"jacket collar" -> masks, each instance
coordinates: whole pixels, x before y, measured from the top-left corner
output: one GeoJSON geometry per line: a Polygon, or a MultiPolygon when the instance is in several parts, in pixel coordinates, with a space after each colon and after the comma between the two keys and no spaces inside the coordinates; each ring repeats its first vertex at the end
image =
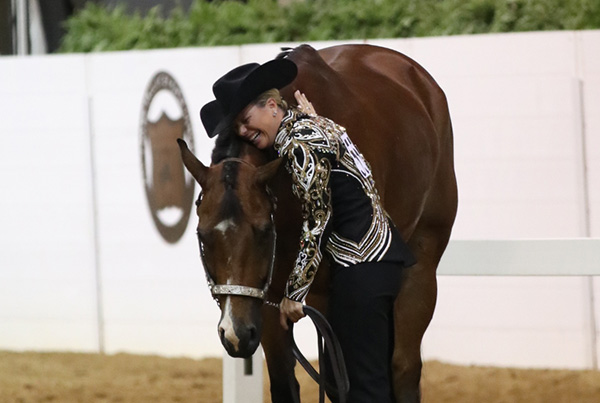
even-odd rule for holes
{"type": "Polygon", "coordinates": [[[294,124],[298,119],[301,115],[296,109],[292,108],[288,108],[280,124],[277,134],[276,134],[274,146],[276,151],[279,151],[283,145],[289,137],[291,131],[294,124]]]}

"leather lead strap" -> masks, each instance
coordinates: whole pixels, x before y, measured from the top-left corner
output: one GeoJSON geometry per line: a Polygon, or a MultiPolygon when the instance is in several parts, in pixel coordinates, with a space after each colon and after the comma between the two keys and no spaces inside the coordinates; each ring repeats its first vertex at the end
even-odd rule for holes
{"type": "Polygon", "coordinates": [[[290,328],[292,333],[292,345],[293,353],[298,361],[315,382],[319,383],[319,402],[324,403],[325,390],[329,396],[337,398],[339,403],[347,403],[349,388],[349,382],[344,359],[340,345],[330,325],[322,314],[314,308],[305,305],[302,310],[313,322],[317,331],[319,356],[319,371],[318,373],[300,351],[293,337],[293,327],[290,328]],[[325,379],[325,355],[326,353],[331,364],[333,379],[335,383],[334,386],[325,379]]]}

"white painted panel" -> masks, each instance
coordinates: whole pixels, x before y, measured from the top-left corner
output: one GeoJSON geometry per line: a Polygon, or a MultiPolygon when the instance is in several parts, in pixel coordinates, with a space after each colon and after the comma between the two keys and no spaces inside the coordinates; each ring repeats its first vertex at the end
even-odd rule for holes
{"type": "Polygon", "coordinates": [[[537,203],[534,208],[528,208],[522,203],[500,202],[476,203],[461,202],[457,219],[452,235],[457,239],[466,239],[470,237],[480,239],[504,239],[516,236],[520,238],[559,237],[578,237],[580,230],[577,224],[579,220],[579,213],[558,204],[537,203]],[[518,217],[527,217],[526,221],[520,221],[518,217]]]}
{"type": "Polygon", "coordinates": [[[584,281],[580,278],[522,278],[440,277],[438,303],[432,324],[425,337],[424,356],[430,359],[441,358],[455,362],[532,367],[566,367],[579,368],[591,365],[589,349],[586,345],[586,329],[584,281]]]}
{"type": "Polygon", "coordinates": [[[581,56],[581,60],[582,64],[581,69],[582,74],[587,77],[587,76],[596,74],[596,75],[600,73],[600,30],[591,30],[589,31],[582,31],[577,33],[580,42],[579,48],[581,56]]]}
{"type": "Polygon", "coordinates": [[[140,274],[139,278],[125,278],[118,281],[106,281],[106,290],[107,300],[105,305],[107,321],[106,326],[106,334],[107,350],[112,352],[129,351],[140,353],[150,353],[157,352],[168,355],[188,355],[196,357],[213,356],[222,350],[217,331],[217,325],[220,313],[215,303],[205,295],[206,283],[197,279],[175,278],[149,279],[140,274]]]}
{"type": "Polygon", "coordinates": [[[107,347],[106,352],[112,354],[122,352],[128,352],[138,354],[157,354],[169,356],[184,356],[198,358],[221,356],[223,349],[219,341],[216,326],[207,326],[202,323],[196,324],[190,321],[183,323],[154,323],[137,321],[133,323],[113,322],[107,326],[106,331],[107,347]]]}
{"type": "Polygon", "coordinates": [[[589,359],[585,357],[587,351],[584,351],[585,339],[582,333],[579,329],[572,331],[561,331],[553,330],[532,331],[509,328],[502,330],[490,327],[477,329],[469,328],[458,328],[448,329],[441,333],[437,333],[434,327],[428,331],[425,337],[423,352],[424,359],[439,360],[465,365],[482,365],[530,368],[560,368],[573,369],[590,368],[591,364],[589,359]]]}
{"type": "Polygon", "coordinates": [[[535,117],[555,118],[572,114],[572,104],[573,98],[572,91],[573,79],[569,76],[560,77],[538,76],[534,77],[522,76],[503,76],[476,77],[462,77],[448,78],[440,83],[448,98],[453,118],[475,118],[497,117],[507,119],[519,119],[535,117]]]}
{"type": "Polygon", "coordinates": [[[211,299],[205,299],[202,290],[207,287],[204,280],[189,278],[154,278],[140,270],[135,278],[125,278],[120,281],[108,281],[105,288],[106,294],[112,297],[105,302],[105,310],[107,315],[116,322],[126,323],[141,322],[184,322],[197,323],[201,322],[211,324],[215,328],[220,315],[216,303],[211,299]],[[194,307],[193,312],[202,312],[206,314],[210,313],[214,317],[210,318],[206,315],[191,315],[188,307],[194,307]]]}
{"type": "Polygon", "coordinates": [[[526,75],[573,75],[575,71],[575,62],[573,58],[574,40],[574,34],[570,32],[536,32],[512,34],[458,36],[423,38],[415,39],[413,57],[421,63],[436,79],[447,76],[458,77],[503,76],[526,75]]]}
{"type": "Polygon", "coordinates": [[[213,341],[208,344],[216,354],[215,343],[219,344],[215,329],[219,316],[218,309],[209,294],[199,257],[194,227],[197,221],[193,213],[183,238],[176,244],[169,244],[163,240],[153,224],[144,189],[140,151],[140,117],[144,92],[152,77],[159,71],[167,71],[179,84],[189,111],[194,133],[196,155],[208,165],[213,144],[204,133],[197,113],[201,106],[212,99],[211,86],[225,68],[231,68],[239,64],[238,49],[228,48],[171,50],[147,52],[115,53],[95,56],[90,61],[90,76],[94,108],[95,135],[99,216],[99,242],[102,253],[101,265],[105,303],[106,346],[109,351],[159,352],[166,354],[184,354],[186,350],[195,355],[206,355],[203,338],[199,336],[199,329],[210,328],[213,341]],[[152,329],[150,334],[144,334],[144,330],[152,329]],[[177,334],[173,339],[168,334],[177,334]]]}
{"type": "Polygon", "coordinates": [[[0,138],[0,182],[2,186],[0,205],[2,228],[0,235],[2,250],[0,254],[0,348],[32,349],[36,348],[93,350],[98,347],[97,337],[93,237],[90,156],[83,56],[78,56],[58,57],[3,58],[0,68],[0,120],[2,127],[0,138]]]}
{"type": "Polygon", "coordinates": [[[521,77],[507,77],[493,83],[487,78],[473,83],[468,80],[450,80],[448,90],[454,125],[456,165],[460,198],[460,207],[454,234],[459,237],[561,237],[582,235],[581,193],[578,182],[581,161],[577,125],[578,113],[573,105],[576,82],[571,78],[545,78],[537,80],[521,77]],[[484,109],[472,109],[471,104],[485,105],[484,109]],[[460,94],[460,102],[454,102],[453,93],[460,94]]]}
{"type": "MultiPolygon", "coordinates": [[[[594,297],[592,303],[590,304],[589,319],[591,321],[595,321],[594,325],[595,325],[596,332],[589,335],[594,335],[596,339],[596,352],[600,351],[600,327],[599,329],[600,321],[600,298],[597,296],[600,295],[600,277],[594,277],[587,280],[591,280],[591,288],[590,292],[594,297]]],[[[600,359],[600,357],[596,358],[600,359]]]]}
{"type": "Polygon", "coordinates": [[[590,209],[590,226],[592,236],[596,236],[600,235],[600,114],[597,112],[600,111],[600,60],[596,65],[596,70],[585,77],[583,88],[583,98],[585,122],[584,130],[585,134],[587,164],[588,186],[590,209]]]}
{"type": "Polygon", "coordinates": [[[458,117],[454,120],[455,142],[455,154],[457,165],[468,159],[479,159],[483,160],[490,158],[509,160],[527,160],[532,159],[536,162],[547,163],[557,159],[566,158],[574,159],[580,155],[574,140],[576,134],[573,127],[574,115],[557,116],[534,116],[506,118],[494,116],[486,117],[458,117]]]}
{"type": "Polygon", "coordinates": [[[55,320],[39,318],[31,320],[24,319],[12,320],[2,320],[2,331],[0,335],[0,344],[3,350],[35,351],[67,351],[98,352],[98,334],[95,326],[91,326],[88,321],[72,320],[61,318],[55,320]]]}
{"type": "Polygon", "coordinates": [[[492,165],[480,160],[461,165],[458,169],[460,199],[458,215],[453,233],[455,238],[489,238],[574,237],[581,236],[580,215],[576,190],[573,183],[575,176],[574,163],[561,161],[555,163],[541,165],[533,161],[494,161],[492,165]],[[554,182],[547,182],[548,175],[552,175],[554,182]]]}
{"type": "Polygon", "coordinates": [[[580,311],[585,301],[582,291],[584,283],[582,279],[577,277],[491,277],[443,277],[439,278],[439,309],[436,314],[436,321],[445,326],[451,327],[474,326],[480,327],[495,326],[499,329],[515,326],[521,328],[542,329],[556,327],[557,331],[580,327],[580,311]],[[477,316],[479,321],[476,325],[468,325],[469,316],[477,316]],[[493,305],[478,305],[476,301],[493,301],[498,302],[493,305]],[[543,309],[552,305],[552,315],[545,314],[543,309]],[[471,289],[469,293],[461,297],[460,293],[466,288],[471,289]],[[499,319],[510,319],[510,324],[502,324],[499,319]],[[453,300],[452,309],[443,302],[453,300]],[[570,298],[571,293],[578,293],[578,297],[570,298]],[[540,314],[531,315],[536,311],[540,314]]]}
{"type": "MultiPolygon", "coordinates": [[[[33,322],[37,320],[46,321],[58,321],[62,320],[76,322],[84,322],[94,315],[94,311],[90,308],[90,304],[80,303],[89,300],[90,282],[75,281],[71,278],[56,278],[49,280],[36,278],[19,281],[3,281],[0,287],[0,307],[6,308],[2,310],[3,326],[8,322],[13,321],[17,322],[22,321],[33,322]],[[20,294],[14,293],[16,287],[20,294]]],[[[5,337],[1,333],[0,337],[5,337]]]]}
{"type": "MultiPolygon", "coordinates": [[[[54,55],[52,56],[38,56],[22,57],[6,56],[2,58],[2,73],[0,77],[0,88],[3,94],[30,94],[34,96],[42,94],[53,94],[59,97],[62,93],[81,92],[84,83],[85,72],[83,68],[84,58],[80,55],[54,55]]],[[[7,99],[3,97],[3,105],[8,104],[7,99]]],[[[52,108],[51,103],[47,105],[52,108]]]]}

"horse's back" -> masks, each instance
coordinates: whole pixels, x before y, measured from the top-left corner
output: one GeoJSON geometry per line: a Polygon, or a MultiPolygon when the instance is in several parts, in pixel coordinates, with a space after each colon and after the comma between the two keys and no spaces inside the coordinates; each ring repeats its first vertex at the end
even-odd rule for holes
{"type": "MultiPolygon", "coordinates": [[[[378,188],[386,209],[405,239],[409,238],[423,214],[438,208],[428,199],[432,188],[440,186],[439,182],[452,182],[454,178],[452,151],[452,133],[447,103],[444,93],[427,71],[412,59],[391,49],[367,45],[341,45],[316,51],[307,45],[295,49],[289,57],[299,66],[299,76],[292,86],[305,92],[319,113],[346,127],[350,136],[371,164],[378,188]],[[440,170],[447,172],[440,175],[440,170]]],[[[448,216],[451,225],[455,214],[449,210],[441,212],[448,216]]]]}
{"type": "MultiPolygon", "coordinates": [[[[384,145],[378,151],[385,161],[398,163],[399,165],[383,167],[384,171],[393,176],[394,180],[381,183],[388,200],[385,207],[397,223],[402,224],[411,219],[434,222],[436,227],[447,227],[448,235],[456,214],[457,198],[453,151],[453,133],[446,96],[432,76],[417,62],[405,55],[387,48],[365,45],[331,47],[319,52],[330,65],[342,75],[355,80],[353,86],[358,89],[367,101],[390,106],[379,117],[388,123],[379,134],[387,140],[379,143],[384,145]],[[407,215],[406,211],[412,211],[405,191],[411,191],[424,196],[417,216],[407,215]]],[[[362,133],[355,133],[359,138],[362,133]]]]}

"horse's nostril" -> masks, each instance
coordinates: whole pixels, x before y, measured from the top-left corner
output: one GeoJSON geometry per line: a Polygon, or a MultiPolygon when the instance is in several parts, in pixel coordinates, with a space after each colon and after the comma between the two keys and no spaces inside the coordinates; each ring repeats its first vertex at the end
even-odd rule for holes
{"type": "Polygon", "coordinates": [[[249,339],[254,341],[257,335],[256,327],[254,326],[250,326],[249,329],[249,339]]]}
{"type": "Polygon", "coordinates": [[[225,336],[225,330],[221,327],[219,327],[219,336],[221,340],[224,340],[225,336]]]}

